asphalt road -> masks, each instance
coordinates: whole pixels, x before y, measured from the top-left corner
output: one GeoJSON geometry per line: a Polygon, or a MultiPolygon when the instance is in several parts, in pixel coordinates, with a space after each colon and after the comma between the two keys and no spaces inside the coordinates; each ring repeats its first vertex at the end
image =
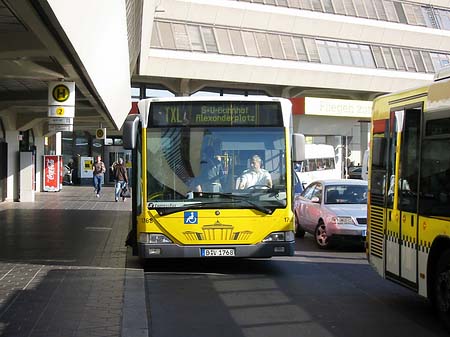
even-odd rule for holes
{"type": "Polygon", "coordinates": [[[364,251],[356,247],[349,246],[335,250],[324,251],[316,249],[312,237],[307,235],[304,239],[298,239],[295,257],[258,260],[243,259],[239,260],[187,260],[151,262],[145,268],[146,301],[149,314],[149,332],[152,337],[287,337],[293,336],[332,337],[396,337],[400,336],[421,337],[449,336],[435,316],[427,300],[378,276],[367,263],[364,251]]]}

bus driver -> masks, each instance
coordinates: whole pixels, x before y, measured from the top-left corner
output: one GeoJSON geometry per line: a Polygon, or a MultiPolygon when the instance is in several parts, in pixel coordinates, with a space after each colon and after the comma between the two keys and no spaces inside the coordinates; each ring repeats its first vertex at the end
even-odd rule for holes
{"type": "Polygon", "coordinates": [[[244,171],[241,176],[237,179],[236,184],[236,189],[244,189],[248,188],[252,186],[267,186],[268,188],[272,188],[272,179],[270,173],[266,170],[261,167],[262,163],[261,158],[257,155],[251,156],[250,165],[250,169],[244,171]]]}

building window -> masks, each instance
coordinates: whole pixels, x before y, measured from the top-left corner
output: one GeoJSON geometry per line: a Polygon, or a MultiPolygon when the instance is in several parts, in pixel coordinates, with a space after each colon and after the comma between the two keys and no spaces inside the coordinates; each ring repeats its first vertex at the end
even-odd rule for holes
{"type": "Polygon", "coordinates": [[[203,34],[204,39],[206,47],[206,51],[209,52],[218,53],[218,49],[216,40],[213,29],[210,27],[203,27],[202,25],[201,30],[203,34]]]}
{"type": "Polygon", "coordinates": [[[431,57],[429,52],[426,52],[422,51],[421,53],[423,61],[424,61],[426,69],[426,71],[430,73],[434,73],[435,71],[431,57]]]}
{"type": "Polygon", "coordinates": [[[270,49],[269,43],[267,39],[267,37],[265,33],[255,33],[256,40],[261,57],[264,57],[271,58],[272,56],[270,49]]]}
{"type": "Polygon", "coordinates": [[[307,53],[311,62],[320,62],[320,58],[316,43],[315,44],[315,40],[310,38],[305,38],[303,39],[306,49],[307,53]]]}
{"type": "Polygon", "coordinates": [[[390,1],[384,1],[382,2],[386,11],[386,14],[388,21],[397,22],[399,22],[399,20],[394,4],[390,1]]]}
{"type": "Polygon", "coordinates": [[[177,49],[182,50],[191,50],[191,43],[190,43],[186,29],[186,25],[184,24],[172,24],[172,29],[175,41],[175,45],[177,49]]]}
{"type": "Polygon", "coordinates": [[[283,53],[283,49],[281,44],[279,35],[273,34],[267,34],[267,36],[271,50],[271,51],[273,58],[278,59],[285,59],[285,57],[283,53]]]}
{"type": "Polygon", "coordinates": [[[258,49],[253,32],[245,31],[243,31],[242,34],[243,39],[246,51],[248,56],[254,57],[258,57],[259,56],[258,49]]]}
{"type": "Polygon", "coordinates": [[[367,11],[368,17],[368,18],[373,19],[378,19],[377,15],[376,10],[375,8],[372,0],[361,0],[364,4],[367,11]]]}
{"type": "Polygon", "coordinates": [[[199,26],[192,25],[188,25],[187,28],[189,38],[191,45],[189,49],[188,47],[188,50],[199,51],[205,51],[201,34],[200,35],[200,30],[199,26]]]}
{"type": "Polygon", "coordinates": [[[450,59],[448,55],[433,53],[430,54],[436,73],[438,71],[442,68],[450,65],[450,59]]]}
{"type": "Polygon", "coordinates": [[[397,66],[397,69],[401,70],[406,71],[406,66],[401,52],[400,49],[396,48],[392,48],[392,50],[395,62],[397,66]]]}
{"type": "Polygon", "coordinates": [[[394,59],[392,54],[390,48],[385,47],[381,47],[381,48],[384,58],[387,70],[388,69],[396,69],[394,59]]]}
{"type": "Polygon", "coordinates": [[[347,14],[352,16],[356,16],[356,10],[352,0],[344,0],[343,3],[347,14]]]}
{"type": "Polygon", "coordinates": [[[293,39],[298,58],[301,61],[308,61],[308,57],[307,55],[305,46],[302,38],[298,37],[294,37],[293,39]]]}
{"type": "Polygon", "coordinates": [[[159,34],[161,42],[161,46],[165,49],[175,49],[175,43],[173,34],[171,26],[171,24],[166,22],[158,22],[156,26],[159,32],[159,34]]]}
{"type": "Polygon", "coordinates": [[[402,52],[405,60],[406,66],[408,71],[417,71],[413,58],[410,51],[406,49],[402,49],[402,52]]]}
{"type": "Polygon", "coordinates": [[[281,37],[280,35],[281,42],[285,55],[286,59],[293,60],[297,60],[295,49],[292,38],[289,36],[282,35],[281,37]]]}
{"type": "Polygon", "coordinates": [[[387,21],[387,15],[384,7],[383,4],[382,0],[372,0],[374,1],[374,5],[377,13],[378,18],[382,20],[387,21]]]}
{"type": "Polygon", "coordinates": [[[230,37],[234,51],[235,54],[238,55],[242,55],[242,56],[246,55],[244,46],[241,34],[241,32],[237,30],[230,30],[230,37]]]}
{"type": "Polygon", "coordinates": [[[382,53],[381,48],[377,46],[372,46],[372,50],[377,68],[386,68],[386,66],[382,53]]]}
{"type": "Polygon", "coordinates": [[[215,29],[218,42],[219,52],[223,54],[233,54],[233,52],[227,29],[217,28],[215,29]]]}
{"type": "Polygon", "coordinates": [[[155,26],[152,30],[151,43],[151,47],[155,47],[158,48],[162,47],[160,39],[158,33],[157,27],[155,26]]]}

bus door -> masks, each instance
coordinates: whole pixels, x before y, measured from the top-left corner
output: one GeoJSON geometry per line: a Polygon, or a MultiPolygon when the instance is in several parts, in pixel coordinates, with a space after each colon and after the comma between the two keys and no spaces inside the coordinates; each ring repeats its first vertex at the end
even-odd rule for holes
{"type": "MultiPolygon", "coordinates": [[[[389,269],[401,283],[417,290],[418,232],[418,219],[417,215],[418,195],[418,187],[420,156],[420,138],[422,106],[414,106],[399,110],[394,112],[396,146],[395,157],[393,154],[388,158],[395,160],[395,164],[391,165],[393,174],[390,179],[388,197],[389,199],[393,193],[392,208],[392,214],[389,221],[390,230],[392,230],[395,238],[389,248],[396,250],[389,269]],[[398,256],[398,260],[394,261],[396,256],[398,256]]],[[[388,256],[394,252],[388,252],[388,256]]],[[[390,150],[394,150],[393,145],[390,150]]]]}

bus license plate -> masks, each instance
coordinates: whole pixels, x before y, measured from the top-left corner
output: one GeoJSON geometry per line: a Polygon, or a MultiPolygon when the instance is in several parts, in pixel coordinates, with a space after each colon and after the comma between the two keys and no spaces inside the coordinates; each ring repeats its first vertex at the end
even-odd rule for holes
{"type": "Polygon", "coordinates": [[[228,257],[235,256],[235,249],[206,249],[202,248],[201,251],[201,256],[208,257],[228,257]]]}

